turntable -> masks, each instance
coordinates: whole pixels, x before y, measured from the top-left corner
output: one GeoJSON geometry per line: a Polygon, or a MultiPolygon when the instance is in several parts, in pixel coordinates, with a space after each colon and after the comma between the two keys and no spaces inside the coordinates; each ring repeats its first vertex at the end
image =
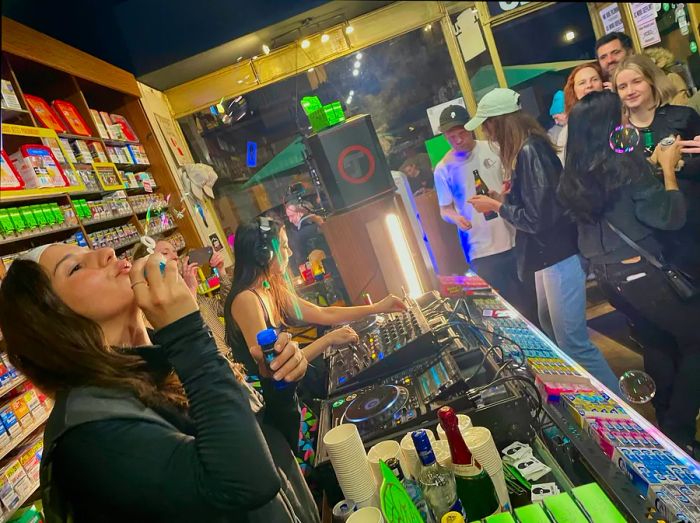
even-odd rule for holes
{"type": "Polygon", "coordinates": [[[356,424],[361,432],[366,432],[369,428],[381,425],[389,421],[402,412],[409,399],[409,392],[405,387],[394,385],[381,385],[364,390],[355,396],[347,406],[341,422],[356,424]]]}

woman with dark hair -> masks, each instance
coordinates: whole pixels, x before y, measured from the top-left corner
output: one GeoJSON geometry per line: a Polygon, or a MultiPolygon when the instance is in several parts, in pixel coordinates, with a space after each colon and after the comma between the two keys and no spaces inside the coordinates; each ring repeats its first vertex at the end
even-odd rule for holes
{"type": "Polygon", "coordinates": [[[518,93],[509,89],[494,89],[479,102],[476,116],[465,127],[472,131],[482,124],[490,140],[498,145],[503,166],[511,182],[511,189],[502,195],[476,195],[469,200],[478,212],[496,211],[516,228],[515,247],[518,263],[518,271],[521,279],[534,271],[540,324],[545,332],[565,352],[585,368],[604,385],[615,392],[619,390],[617,380],[602,354],[589,339],[586,322],[585,275],[578,252],[576,226],[556,200],[556,192],[562,168],[555,149],[546,133],[533,117],[521,110],[518,93]]]}
{"type": "MultiPolygon", "coordinates": [[[[276,426],[276,411],[264,408],[257,394],[237,379],[204,327],[195,300],[180,276],[175,261],[164,263],[158,254],[134,263],[117,259],[112,248],[90,250],[63,243],[40,247],[12,263],[0,287],[0,323],[10,360],[56,402],[44,432],[44,453],[41,462],[41,488],[46,522],[129,521],[319,521],[315,505],[291,452],[276,426]],[[157,332],[147,332],[142,313],[157,332]]],[[[287,335],[282,335],[277,346],[280,375],[290,383],[303,377],[307,364],[287,335]]]]}
{"type": "MultiPolygon", "coordinates": [[[[284,227],[269,218],[259,218],[251,222],[239,225],[235,235],[234,248],[235,261],[232,288],[225,305],[225,316],[227,343],[232,348],[234,359],[244,364],[250,381],[259,386],[266,401],[283,405],[281,409],[291,414],[284,419],[285,433],[290,442],[301,439],[306,463],[301,463],[305,469],[313,452],[312,435],[308,430],[299,437],[300,419],[294,408],[300,404],[293,387],[278,392],[271,379],[260,379],[253,355],[258,350],[256,334],[269,327],[280,331],[293,324],[311,324],[329,326],[354,321],[372,314],[395,312],[405,310],[406,306],[400,298],[390,295],[373,305],[349,307],[319,307],[298,297],[286,271],[292,254],[284,227]]],[[[326,349],[358,341],[358,335],[349,327],[345,326],[331,331],[302,348],[300,356],[310,362],[322,354],[326,349]]]]}
{"type": "MultiPolygon", "coordinates": [[[[573,214],[578,224],[579,246],[583,255],[589,259],[597,278],[607,284],[605,288],[617,293],[640,316],[661,330],[671,333],[676,343],[668,342],[664,352],[654,353],[645,352],[645,367],[656,382],[657,394],[654,400],[657,418],[663,431],[680,445],[687,446],[693,442],[695,421],[700,403],[700,332],[691,320],[700,317],[700,301],[683,302],[669,285],[663,272],[653,266],[612,229],[610,224],[654,256],[663,260],[663,249],[654,232],[680,229],[685,222],[686,208],[684,195],[678,190],[675,168],[680,156],[680,143],[668,147],[656,146],[655,154],[662,168],[663,182],[655,178],[650,165],[639,150],[621,154],[612,151],[608,138],[615,128],[621,125],[622,107],[618,95],[607,92],[590,94],[582,99],[573,110],[569,120],[570,146],[558,193],[563,203],[573,214]]],[[[693,261],[700,266],[700,258],[693,261]]]]}

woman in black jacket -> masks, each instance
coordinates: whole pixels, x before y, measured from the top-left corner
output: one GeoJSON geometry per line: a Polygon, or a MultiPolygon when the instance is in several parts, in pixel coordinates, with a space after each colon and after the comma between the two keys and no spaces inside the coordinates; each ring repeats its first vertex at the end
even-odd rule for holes
{"type": "MultiPolygon", "coordinates": [[[[655,402],[657,419],[665,433],[685,448],[694,441],[695,418],[700,407],[700,333],[693,319],[700,318],[700,301],[682,302],[667,282],[663,273],[648,262],[607,224],[612,225],[655,257],[663,257],[663,247],[654,233],[680,229],[685,224],[686,208],[684,195],[678,189],[675,167],[680,156],[680,143],[666,148],[659,146],[654,153],[662,167],[663,183],[654,177],[651,166],[639,150],[621,154],[614,152],[608,143],[611,132],[621,124],[621,104],[617,95],[607,92],[587,94],[575,107],[569,117],[569,142],[566,165],[559,189],[559,196],[577,219],[581,253],[589,259],[598,279],[607,283],[606,288],[614,290],[644,318],[658,328],[671,334],[676,341],[669,340],[663,358],[657,353],[653,361],[645,361],[645,367],[655,380],[660,401],[655,402]]],[[[693,262],[700,265],[700,257],[693,262]]]]}
{"type": "MultiPolygon", "coordinates": [[[[37,248],[13,263],[0,287],[0,322],[10,360],[38,386],[56,400],[45,431],[44,455],[41,464],[41,487],[47,523],[101,521],[260,521],[318,521],[317,510],[289,447],[274,423],[277,412],[265,412],[255,393],[238,381],[204,326],[195,301],[171,260],[161,273],[158,255],[131,263],[117,259],[112,249],[87,250],[73,245],[57,244],[37,248]],[[150,340],[141,312],[157,330],[150,340]]],[[[277,371],[292,383],[304,375],[307,362],[285,334],[278,343],[277,371]]]]}
{"type": "Polygon", "coordinates": [[[564,351],[613,392],[618,392],[618,381],[602,354],[589,339],[586,322],[585,275],[578,252],[576,226],[555,198],[562,167],[554,148],[547,134],[531,116],[521,110],[518,93],[509,89],[494,89],[479,101],[476,117],[466,124],[467,130],[473,130],[483,123],[490,140],[498,144],[502,163],[512,181],[511,189],[504,195],[474,196],[469,200],[478,212],[496,211],[516,228],[515,247],[520,277],[534,271],[540,323],[544,331],[564,351]]]}

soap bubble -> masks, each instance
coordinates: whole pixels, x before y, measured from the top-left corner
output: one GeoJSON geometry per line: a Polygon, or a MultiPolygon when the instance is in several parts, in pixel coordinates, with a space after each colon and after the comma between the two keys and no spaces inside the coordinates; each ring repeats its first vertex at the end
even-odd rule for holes
{"type": "Polygon", "coordinates": [[[633,125],[619,125],[611,133],[609,139],[610,148],[617,153],[625,153],[633,151],[635,147],[639,144],[640,138],[639,132],[633,125]]]}
{"type": "Polygon", "coordinates": [[[619,385],[623,398],[631,403],[640,404],[647,403],[655,396],[656,390],[656,386],[654,381],[651,376],[644,372],[639,370],[631,370],[625,372],[619,379],[619,385]]]}

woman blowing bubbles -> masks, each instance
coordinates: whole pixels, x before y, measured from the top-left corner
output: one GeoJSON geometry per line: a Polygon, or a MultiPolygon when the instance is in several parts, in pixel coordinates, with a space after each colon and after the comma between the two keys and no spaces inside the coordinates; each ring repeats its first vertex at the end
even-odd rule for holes
{"type": "MultiPolygon", "coordinates": [[[[11,361],[56,402],[45,431],[44,453],[41,465],[41,490],[47,522],[68,521],[319,521],[314,504],[285,438],[268,420],[275,420],[274,405],[264,410],[256,394],[236,378],[203,325],[194,298],[179,275],[175,261],[168,261],[161,273],[159,255],[138,261],[133,268],[108,248],[93,251],[69,245],[55,244],[36,249],[13,263],[0,287],[0,322],[11,361]],[[152,336],[145,328],[142,313],[157,330],[152,336]]],[[[306,361],[284,333],[277,344],[277,371],[285,381],[299,380],[305,373],[306,361]]]]}

